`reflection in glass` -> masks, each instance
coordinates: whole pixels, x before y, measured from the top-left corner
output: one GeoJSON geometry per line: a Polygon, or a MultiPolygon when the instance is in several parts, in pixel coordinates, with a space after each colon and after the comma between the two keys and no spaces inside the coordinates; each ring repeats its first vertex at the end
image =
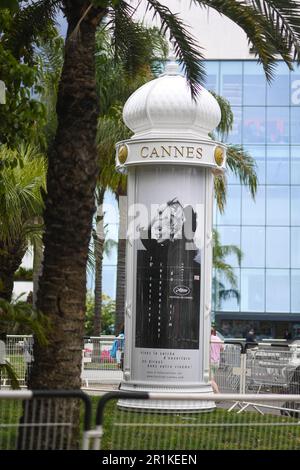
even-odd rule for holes
{"type": "Polygon", "coordinates": [[[291,143],[294,144],[300,144],[300,107],[292,107],[291,110],[291,143]]]}
{"type": "Polygon", "coordinates": [[[266,268],[290,268],[290,227],[266,227],[266,268]]]}
{"type": "Polygon", "coordinates": [[[241,265],[248,268],[251,267],[265,267],[265,227],[242,227],[242,233],[241,248],[243,256],[241,265]]]}
{"type": "Polygon", "coordinates": [[[289,107],[271,107],[267,109],[267,142],[270,143],[283,144],[289,142],[289,107]]]}
{"type": "MultiPolygon", "coordinates": [[[[234,246],[240,248],[240,228],[239,226],[235,227],[229,226],[220,226],[216,229],[219,234],[220,242],[222,246],[234,246]]],[[[228,264],[233,267],[238,267],[238,259],[236,255],[234,254],[229,254],[224,258],[224,262],[228,264]]]]}
{"type": "Polygon", "coordinates": [[[300,311],[300,270],[291,270],[291,311],[294,313],[299,313],[300,311]]]}
{"type": "Polygon", "coordinates": [[[289,105],[290,93],[290,85],[289,80],[290,82],[289,70],[286,64],[282,61],[277,63],[276,71],[274,78],[271,83],[267,85],[267,106],[278,105],[289,105]]]}
{"type": "Polygon", "coordinates": [[[225,210],[223,214],[218,213],[217,220],[218,220],[218,224],[223,225],[240,225],[241,215],[241,186],[235,185],[228,185],[227,200],[225,210]]]}
{"type": "Polygon", "coordinates": [[[237,286],[233,287],[224,277],[220,272],[216,272],[216,276],[213,280],[213,297],[215,305],[215,310],[226,311],[239,311],[240,307],[239,305],[240,287],[240,269],[236,267],[233,271],[237,281],[237,286]]]}
{"type": "Polygon", "coordinates": [[[267,146],[267,156],[266,160],[267,166],[267,184],[289,184],[290,167],[289,162],[289,146],[267,146]]]}
{"type": "Polygon", "coordinates": [[[243,105],[256,105],[265,106],[266,94],[266,80],[262,65],[253,61],[244,63],[244,89],[243,87],[244,94],[244,98],[243,105]]]}
{"type": "Polygon", "coordinates": [[[264,311],[265,307],[265,280],[264,269],[241,269],[241,310],[246,312],[257,311],[264,311]]]}
{"type": "Polygon", "coordinates": [[[266,156],[265,154],[266,150],[264,145],[245,145],[244,147],[255,160],[256,164],[256,172],[258,179],[258,183],[261,184],[265,184],[266,161],[266,156]]]}
{"type": "Polygon", "coordinates": [[[242,105],[242,62],[230,61],[221,62],[221,81],[220,92],[221,96],[225,97],[230,101],[231,105],[242,105]]]}
{"type": "Polygon", "coordinates": [[[267,186],[267,192],[266,196],[267,198],[266,202],[267,210],[267,225],[289,225],[290,221],[290,207],[289,186],[267,186]]]}
{"type": "Polygon", "coordinates": [[[231,131],[230,131],[228,135],[227,142],[234,144],[240,144],[242,139],[241,130],[242,124],[242,108],[240,107],[231,107],[234,116],[233,127],[231,131]]]}
{"type": "Polygon", "coordinates": [[[291,267],[294,268],[300,268],[300,227],[291,227],[291,267]]]}
{"type": "Polygon", "coordinates": [[[205,64],[206,75],[205,88],[210,91],[211,90],[217,93],[219,92],[219,62],[215,61],[206,61],[205,64]]]}
{"type": "Polygon", "coordinates": [[[264,107],[244,107],[243,124],[243,143],[264,143],[266,138],[265,109],[264,107]]]}
{"type": "Polygon", "coordinates": [[[291,146],[291,184],[300,184],[300,147],[298,146],[291,146]]]}
{"type": "Polygon", "coordinates": [[[242,187],[242,225],[265,225],[265,186],[258,186],[256,196],[254,201],[248,188],[242,187]]]}
{"type": "Polygon", "coordinates": [[[291,71],[291,100],[290,102],[292,106],[299,106],[300,104],[300,70],[298,65],[298,68],[295,64],[295,68],[294,71],[291,71]]]}
{"type": "Polygon", "coordinates": [[[281,269],[266,269],[266,312],[290,312],[290,279],[289,270],[281,269]]]}
{"type": "Polygon", "coordinates": [[[292,186],[291,189],[291,225],[299,225],[300,227],[300,186],[292,186]]]}

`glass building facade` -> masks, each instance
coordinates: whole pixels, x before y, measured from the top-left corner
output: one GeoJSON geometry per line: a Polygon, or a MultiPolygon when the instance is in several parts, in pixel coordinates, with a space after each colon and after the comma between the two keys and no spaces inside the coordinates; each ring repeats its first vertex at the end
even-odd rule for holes
{"type": "Polygon", "coordinates": [[[254,61],[207,61],[207,88],[227,98],[231,104],[234,115],[234,127],[227,139],[227,143],[240,144],[256,159],[259,184],[255,201],[251,197],[249,190],[241,185],[238,179],[228,170],[228,192],[226,208],[223,214],[215,210],[215,226],[219,233],[222,245],[234,245],[240,248],[243,254],[240,267],[236,256],[230,255],[224,260],[234,267],[239,296],[222,296],[222,290],[226,292],[231,287],[220,273],[213,273],[223,289],[217,289],[213,300],[215,319],[220,330],[227,336],[242,336],[249,326],[254,327],[258,336],[265,337],[283,337],[286,328],[295,336],[300,335],[300,68],[290,72],[283,62],[278,62],[274,81],[269,85],[266,80],[262,67],[254,61]]]}
{"type": "MultiPolygon", "coordinates": [[[[294,336],[300,336],[300,68],[290,72],[283,62],[279,62],[271,86],[267,82],[262,68],[256,61],[248,60],[226,61],[206,61],[207,80],[206,88],[226,97],[231,104],[234,115],[234,127],[227,139],[227,143],[240,144],[256,159],[259,183],[255,201],[251,197],[249,190],[241,185],[238,179],[228,171],[228,193],[225,213],[214,212],[214,224],[219,233],[221,245],[234,245],[240,248],[243,254],[240,267],[236,256],[231,255],[224,260],[233,266],[237,281],[238,300],[234,295],[224,299],[218,289],[213,297],[213,313],[219,330],[226,336],[241,337],[250,326],[254,327],[257,336],[282,338],[287,328],[294,336]]],[[[115,299],[117,252],[116,246],[111,249],[110,255],[105,255],[103,265],[103,292],[115,299]]],[[[112,194],[106,194],[106,203],[110,204],[105,216],[108,238],[118,240],[118,225],[117,204],[112,194]]],[[[213,276],[225,292],[233,287],[216,271],[213,276]]],[[[93,285],[90,277],[89,288],[93,285]]]]}

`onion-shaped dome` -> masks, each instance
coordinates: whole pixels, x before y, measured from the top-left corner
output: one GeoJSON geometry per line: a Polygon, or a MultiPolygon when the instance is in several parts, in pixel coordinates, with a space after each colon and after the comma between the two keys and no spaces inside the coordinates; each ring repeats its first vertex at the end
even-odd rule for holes
{"type": "Polygon", "coordinates": [[[219,123],[221,118],[221,113],[220,108],[215,98],[202,86],[195,100],[192,99],[189,85],[185,77],[180,72],[177,63],[173,61],[167,64],[165,71],[161,76],[147,83],[134,92],[129,98],[124,106],[123,115],[124,122],[134,133],[132,139],[157,138],[161,137],[178,138],[208,139],[208,133],[215,129],[219,123]]]}

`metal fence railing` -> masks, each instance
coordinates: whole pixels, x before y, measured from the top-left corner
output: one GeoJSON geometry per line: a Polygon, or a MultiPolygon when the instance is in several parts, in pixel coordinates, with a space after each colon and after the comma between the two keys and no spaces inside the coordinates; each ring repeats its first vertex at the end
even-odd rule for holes
{"type": "Polygon", "coordinates": [[[203,450],[300,450],[300,395],[291,395],[287,404],[286,395],[228,394],[198,394],[184,395],[171,393],[136,393],[112,392],[101,397],[98,405],[96,421],[96,428],[93,432],[93,448],[104,450],[203,450]],[[185,402],[185,412],[164,413],[160,412],[160,406],[161,400],[180,400],[185,402]],[[200,403],[210,400],[213,408],[209,411],[188,412],[189,401],[193,401],[193,407],[197,399],[200,403]],[[247,410],[229,411],[231,407],[238,399],[244,406],[248,405],[247,410]],[[136,409],[126,409],[126,400],[130,400],[130,407],[136,401],[136,409]],[[147,400],[152,400],[151,411],[147,410],[147,400]],[[153,411],[153,404],[156,400],[157,411],[153,411]],[[144,410],[138,404],[143,401],[144,410]]]}
{"type": "Polygon", "coordinates": [[[90,450],[202,450],[300,450],[300,395],[291,395],[279,394],[199,394],[129,392],[110,392],[98,399],[96,410],[95,425],[91,426],[92,411],[91,400],[83,391],[36,391],[25,390],[21,391],[0,391],[0,450],[70,450],[77,449],[90,450]],[[161,412],[161,401],[167,401],[175,407],[168,406],[169,411],[161,412]],[[233,406],[238,402],[240,407],[233,406]],[[181,409],[177,406],[180,401],[181,409]]]}
{"type": "MultiPolygon", "coordinates": [[[[5,359],[9,362],[17,376],[20,386],[26,386],[27,378],[33,363],[33,335],[7,335],[5,343],[5,359]]],[[[3,373],[2,371],[0,383],[0,386],[10,386],[10,380],[4,371],[3,373]]]]}
{"type": "Polygon", "coordinates": [[[279,344],[275,345],[264,343],[257,344],[249,343],[243,343],[225,342],[223,349],[220,354],[220,361],[215,377],[219,390],[223,393],[267,393],[296,394],[300,394],[300,348],[296,346],[285,347],[279,344]]]}
{"type": "Polygon", "coordinates": [[[88,449],[89,443],[89,435],[91,424],[91,402],[88,396],[81,391],[35,391],[24,390],[20,391],[0,391],[0,450],[55,450],[88,449]]]}
{"type": "Polygon", "coordinates": [[[83,347],[82,358],[82,374],[81,376],[83,384],[87,387],[91,385],[107,383],[119,383],[123,377],[122,367],[123,369],[124,340],[111,336],[102,336],[100,337],[93,337],[85,338],[83,347]]]}

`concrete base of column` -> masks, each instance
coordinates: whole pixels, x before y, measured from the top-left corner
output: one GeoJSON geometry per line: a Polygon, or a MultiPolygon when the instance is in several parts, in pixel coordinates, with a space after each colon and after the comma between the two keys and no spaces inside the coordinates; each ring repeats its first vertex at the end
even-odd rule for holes
{"type": "Polygon", "coordinates": [[[139,384],[127,382],[122,382],[120,388],[121,391],[132,392],[164,393],[168,394],[175,393],[182,393],[183,396],[190,398],[187,400],[150,400],[138,400],[122,399],[118,401],[118,407],[124,409],[144,412],[144,411],[156,413],[192,413],[213,411],[216,407],[215,403],[213,400],[214,394],[210,384],[199,384],[184,386],[183,384],[179,385],[161,384],[139,384]],[[191,398],[195,397],[200,398],[201,394],[212,394],[212,401],[192,400],[191,398]]]}

